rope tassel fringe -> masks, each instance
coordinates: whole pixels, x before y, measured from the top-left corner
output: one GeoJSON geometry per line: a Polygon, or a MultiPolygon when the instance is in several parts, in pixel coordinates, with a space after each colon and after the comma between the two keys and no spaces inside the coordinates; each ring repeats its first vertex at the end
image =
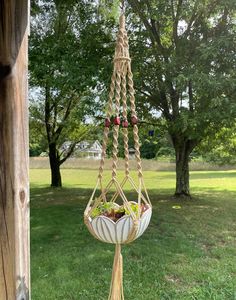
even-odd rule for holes
{"type": "Polygon", "coordinates": [[[123,260],[121,252],[121,245],[117,244],[116,245],[114,260],[113,267],[112,278],[110,288],[110,292],[108,300],[124,300],[123,285],[123,260]]]}

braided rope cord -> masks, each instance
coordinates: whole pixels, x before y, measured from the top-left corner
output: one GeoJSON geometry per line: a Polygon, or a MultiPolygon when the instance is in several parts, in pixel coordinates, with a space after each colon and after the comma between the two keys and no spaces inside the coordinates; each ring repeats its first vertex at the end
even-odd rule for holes
{"type": "MultiPolygon", "coordinates": [[[[139,179],[143,177],[141,161],[140,152],[139,133],[138,127],[136,124],[134,125],[133,126],[134,145],[135,149],[135,155],[137,162],[137,166],[139,179]]],[[[136,109],[135,102],[135,93],[133,81],[133,75],[131,69],[131,64],[128,64],[128,84],[130,97],[131,111],[131,117],[135,117],[137,119],[136,109]]]]}
{"type": "MultiPolygon", "coordinates": [[[[118,144],[119,130],[119,125],[115,125],[113,129],[113,156],[112,173],[112,177],[115,178],[117,174],[118,151],[118,147],[119,143],[118,144]]],[[[115,105],[115,114],[117,118],[119,115],[120,106],[121,90],[121,74],[120,70],[117,70],[116,85],[115,105]]],[[[116,64],[119,64],[119,62],[116,62],[116,64]]]]}
{"type": "MultiPolygon", "coordinates": [[[[131,60],[129,54],[128,36],[125,27],[125,15],[120,15],[120,25],[117,37],[114,60],[114,68],[111,80],[106,117],[106,121],[108,121],[108,126],[106,123],[104,130],[103,143],[100,164],[97,184],[85,211],[88,216],[94,207],[95,208],[101,200],[106,201],[106,195],[113,183],[116,187],[116,192],[110,200],[114,202],[117,198],[119,194],[123,200],[125,205],[134,219],[141,217],[139,216],[135,217],[128,201],[123,193],[122,189],[127,179],[138,193],[138,202],[140,205],[142,199],[146,202],[141,192],[143,184],[145,192],[148,198],[146,188],[144,185],[143,177],[140,154],[140,147],[137,122],[133,122],[132,118],[137,119],[135,100],[135,93],[133,79],[133,75],[131,69],[131,60]],[[135,153],[135,157],[137,162],[137,166],[139,181],[138,187],[136,187],[134,182],[130,176],[129,163],[129,150],[128,125],[128,120],[127,91],[130,104],[131,116],[131,122],[133,125],[133,132],[135,153]],[[107,146],[109,136],[113,106],[115,109],[115,119],[113,129],[113,145],[112,154],[113,158],[112,167],[112,178],[108,185],[103,189],[102,182],[107,146]],[[122,128],[124,144],[125,168],[125,177],[121,184],[116,180],[117,174],[118,155],[120,118],[119,119],[121,101],[122,103],[122,111],[123,121],[122,128]],[[101,196],[93,201],[98,184],[100,185],[101,191],[101,196]]],[[[149,197],[147,202],[150,202],[149,197]]]]}
{"type": "MultiPolygon", "coordinates": [[[[103,144],[102,148],[101,159],[100,164],[98,177],[101,185],[101,182],[103,174],[105,161],[106,152],[108,139],[109,133],[109,127],[105,127],[104,131],[103,140],[103,144]]],[[[114,69],[111,80],[109,98],[108,102],[107,115],[107,119],[110,120],[112,113],[113,98],[114,96],[115,90],[116,72],[114,69]]]]}
{"type": "MultiPolygon", "coordinates": [[[[121,91],[122,95],[123,111],[123,121],[128,123],[127,116],[127,87],[126,89],[127,83],[126,78],[127,74],[128,66],[129,61],[127,60],[123,63],[122,74],[122,84],[121,91]]],[[[129,147],[128,128],[124,125],[123,132],[124,147],[125,165],[125,172],[126,176],[129,176],[130,171],[129,170],[129,147]]],[[[129,58],[128,43],[128,38],[126,30],[124,28],[123,32],[124,36],[123,40],[124,44],[124,52],[125,50],[124,56],[128,58],[129,58]]]]}
{"type": "MultiPolygon", "coordinates": [[[[124,41],[125,20],[123,16],[120,19],[120,26],[118,34],[116,47],[115,52],[114,64],[114,68],[116,71],[117,76],[116,79],[116,85],[115,106],[115,113],[116,117],[119,117],[120,105],[120,103],[121,97],[125,97],[121,87],[122,83],[123,75],[123,70],[125,54],[124,41]]],[[[112,174],[112,178],[115,178],[117,175],[118,152],[118,148],[119,142],[118,144],[119,130],[119,125],[115,125],[113,131],[113,155],[112,174]]]]}
{"type": "MultiPolygon", "coordinates": [[[[135,102],[135,93],[133,80],[133,76],[131,68],[131,62],[129,54],[128,36],[125,27],[125,16],[121,14],[120,21],[120,28],[117,37],[114,61],[114,69],[111,81],[107,114],[107,118],[110,122],[113,104],[113,99],[115,96],[115,114],[117,118],[119,117],[120,107],[120,103],[122,100],[123,112],[123,121],[127,121],[127,84],[128,86],[129,97],[131,108],[131,118],[137,118],[135,102]]],[[[112,167],[112,179],[116,178],[117,174],[119,135],[119,125],[115,123],[113,130],[113,147],[112,154],[113,158],[112,167]]],[[[141,180],[143,177],[140,153],[140,147],[138,131],[138,126],[134,123],[133,128],[135,155],[137,166],[139,181],[139,186],[142,185],[143,180],[141,180]]],[[[102,177],[104,169],[105,159],[108,139],[109,131],[109,127],[105,127],[104,132],[103,145],[100,165],[98,179],[99,177],[101,189],[102,187],[102,177]]],[[[128,178],[129,175],[129,148],[128,129],[124,125],[123,131],[125,166],[125,173],[128,178]]],[[[139,194],[139,204],[141,200],[141,198],[139,194]]],[[[141,194],[141,187],[139,187],[139,190],[141,194]]]]}
{"type": "MultiPolygon", "coordinates": [[[[125,18],[123,14],[120,19],[120,27],[117,39],[114,62],[114,71],[112,77],[110,89],[108,106],[107,117],[110,121],[112,110],[112,101],[115,95],[115,113],[117,117],[119,116],[120,104],[121,97],[123,104],[123,116],[124,120],[127,120],[127,116],[126,75],[128,78],[128,85],[130,97],[131,111],[131,116],[137,118],[135,102],[135,93],[133,81],[133,75],[131,69],[131,64],[129,54],[128,42],[128,38],[127,33],[125,27],[125,18]]],[[[113,179],[117,175],[118,149],[119,125],[115,125],[113,131],[113,154],[112,175],[113,179]]],[[[140,154],[140,146],[138,132],[138,126],[134,123],[133,128],[135,155],[137,161],[137,165],[138,173],[139,178],[143,177],[142,170],[140,154]]],[[[109,127],[105,127],[104,132],[103,146],[99,171],[99,178],[101,181],[104,168],[106,151],[109,131],[109,127]]],[[[124,142],[125,164],[125,170],[127,177],[129,174],[129,162],[128,139],[128,128],[123,129],[124,142]]]]}
{"type": "MultiPolygon", "coordinates": [[[[130,171],[129,170],[129,143],[128,132],[128,128],[123,128],[123,133],[124,147],[125,165],[125,172],[126,176],[129,176],[130,171]]],[[[122,88],[124,93],[123,98],[123,117],[125,121],[123,122],[127,122],[127,110],[126,93],[126,85],[125,87],[126,81],[124,76],[123,81],[123,83],[122,88]]]]}

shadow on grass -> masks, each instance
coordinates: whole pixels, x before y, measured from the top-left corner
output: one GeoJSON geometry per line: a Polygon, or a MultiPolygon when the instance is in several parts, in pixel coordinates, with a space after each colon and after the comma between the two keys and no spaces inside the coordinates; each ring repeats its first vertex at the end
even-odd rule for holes
{"type": "MultiPolygon", "coordinates": [[[[173,197],[173,189],[149,189],[149,196],[152,203],[154,211],[158,208],[159,205],[165,205],[169,206],[180,205],[188,207],[194,206],[198,205],[203,207],[210,206],[216,206],[220,207],[227,206],[236,206],[236,191],[229,191],[225,189],[220,190],[217,188],[209,187],[200,189],[196,188],[192,188],[192,200],[180,200],[173,197]]],[[[39,187],[31,186],[31,208],[38,208],[54,206],[75,206],[83,211],[91,196],[93,189],[85,188],[61,188],[57,189],[48,187],[39,187]]],[[[126,196],[128,200],[136,200],[137,196],[137,193],[129,191],[125,191],[126,196]]]]}
{"type": "MultiPolygon", "coordinates": [[[[159,172],[152,172],[149,178],[151,186],[157,182],[154,188],[148,189],[153,206],[153,216],[149,227],[142,237],[133,243],[121,248],[124,255],[124,281],[125,299],[148,300],[170,300],[208,299],[223,300],[234,299],[236,254],[236,202],[236,192],[226,190],[223,185],[221,190],[219,186],[203,188],[199,180],[199,187],[192,187],[193,201],[176,201],[173,197],[175,173],[159,172]],[[174,179],[168,188],[158,188],[158,179],[163,181],[167,179],[174,179]]],[[[96,241],[89,233],[83,222],[83,211],[92,193],[93,188],[86,188],[87,184],[55,189],[41,185],[31,184],[31,242],[32,264],[32,300],[55,300],[59,299],[72,300],[105,300],[108,296],[114,250],[114,246],[96,241]]],[[[191,179],[232,178],[236,176],[236,172],[195,172],[191,174],[191,179]]],[[[129,191],[125,193],[128,199],[134,200],[138,195],[129,191]]]]}
{"type": "MultiPolygon", "coordinates": [[[[171,197],[174,190],[168,189],[149,189],[154,211],[150,226],[143,236],[132,244],[123,247],[124,261],[124,286],[126,299],[146,300],[169,299],[177,300],[202,299],[233,299],[233,276],[235,271],[236,257],[235,231],[236,199],[236,193],[224,190],[219,191],[213,188],[201,188],[201,190],[193,189],[194,201],[174,202],[171,197]],[[175,209],[175,205],[181,208],[175,209]]],[[[108,294],[114,250],[114,246],[95,241],[83,223],[83,210],[93,190],[85,188],[64,188],[58,189],[32,186],[31,191],[32,208],[31,219],[32,282],[32,300],[54,300],[58,299],[75,300],[99,300],[106,299],[108,294]]],[[[135,193],[126,192],[128,199],[134,199],[135,193]]]]}

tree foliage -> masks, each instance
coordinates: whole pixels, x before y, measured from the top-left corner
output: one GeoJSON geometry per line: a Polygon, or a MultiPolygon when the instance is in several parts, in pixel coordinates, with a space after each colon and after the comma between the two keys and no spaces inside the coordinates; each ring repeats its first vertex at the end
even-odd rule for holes
{"type": "Polygon", "coordinates": [[[31,124],[33,128],[44,126],[44,134],[47,138],[48,144],[50,162],[52,173],[52,185],[61,185],[60,166],[72,153],[75,147],[76,143],[82,139],[88,131],[88,126],[82,125],[86,118],[86,109],[88,108],[91,97],[99,79],[99,75],[109,54],[109,50],[103,46],[110,41],[111,35],[104,30],[104,22],[97,17],[97,11],[93,1],[67,1],[55,0],[53,1],[34,1],[33,6],[33,16],[30,43],[30,79],[31,91],[31,124]],[[61,145],[67,140],[72,141],[69,151],[61,151],[61,145]],[[56,179],[53,183],[53,175],[56,179]]]}
{"type": "MultiPolygon", "coordinates": [[[[191,153],[204,140],[212,140],[223,127],[227,129],[235,123],[236,111],[235,91],[236,81],[235,69],[236,65],[236,2],[232,0],[167,0],[154,1],[126,0],[128,26],[135,83],[136,87],[137,108],[142,120],[157,124],[163,134],[157,143],[140,130],[144,156],[153,156],[154,150],[161,154],[163,150],[159,142],[164,139],[169,148],[166,136],[170,138],[175,151],[176,163],[176,195],[189,195],[189,171],[188,164],[191,153]]],[[[33,20],[30,51],[31,85],[36,88],[40,96],[32,104],[31,109],[36,112],[35,120],[48,123],[47,138],[57,142],[57,152],[61,143],[67,138],[75,140],[80,133],[80,127],[85,115],[103,115],[102,107],[109,86],[114,48],[114,20],[117,20],[119,1],[101,0],[99,2],[70,0],[65,3],[61,0],[52,1],[35,1],[33,7],[33,20]],[[50,111],[46,120],[46,110],[50,111]]]]}
{"type": "Polygon", "coordinates": [[[198,148],[199,151],[202,155],[205,160],[211,163],[217,164],[220,165],[224,165],[228,164],[229,165],[236,164],[236,127],[234,123],[234,126],[230,127],[224,127],[213,136],[213,135],[208,137],[203,141],[202,142],[198,148]]]}
{"type": "Polygon", "coordinates": [[[227,1],[203,0],[197,1],[189,0],[149,1],[128,0],[134,14],[130,19],[132,46],[135,62],[135,74],[137,79],[138,93],[138,98],[149,110],[160,111],[166,122],[166,128],[170,135],[175,149],[177,177],[176,188],[176,195],[189,194],[189,179],[188,162],[190,153],[203,139],[217,131],[224,125],[228,126],[234,120],[236,113],[235,91],[236,81],[235,67],[236,63],[236,40],[235,36],[236,30],[235,18],[236,10],[236,2],[232,0],[227,1]]]}

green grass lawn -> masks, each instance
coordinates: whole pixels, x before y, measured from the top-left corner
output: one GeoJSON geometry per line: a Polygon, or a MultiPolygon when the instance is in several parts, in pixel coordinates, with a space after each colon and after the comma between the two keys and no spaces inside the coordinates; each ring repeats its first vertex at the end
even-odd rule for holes
{"type": "MultiPolygon", "coordinates": [[[[144,172],[147,186],[153,205],[153,215],[150,226],[141,238],[129,245],[123,246],[124,268],[124,287],[126,300],[188,300],[192,299],[203,300],[236,300],[236,171],[221,172],[191,172],[191,179],[192,201],[177,202],[171,198],[174,191],[175,179],[175,174],[171,172],[144,172]],[[182,208],[172,208],[177,205],[182,208]]],[[[97,241],[89,233],[83,223],[83,211],[95,184],[97,175],[97,171],[74,170],[63,169],[64,188],[56,190],[47,187],[51,177],[49,171],[36,169],[31,171],[31,256],[32,278],[32,300],[104,300],[108,297],[114,250],[114,246],[97,241]]],[[[136,196],[127,188],[127,193],[131,201],[136,196]]],[[[109,179],[109,172],[105,173],[105,179],[109,179]]]]}

